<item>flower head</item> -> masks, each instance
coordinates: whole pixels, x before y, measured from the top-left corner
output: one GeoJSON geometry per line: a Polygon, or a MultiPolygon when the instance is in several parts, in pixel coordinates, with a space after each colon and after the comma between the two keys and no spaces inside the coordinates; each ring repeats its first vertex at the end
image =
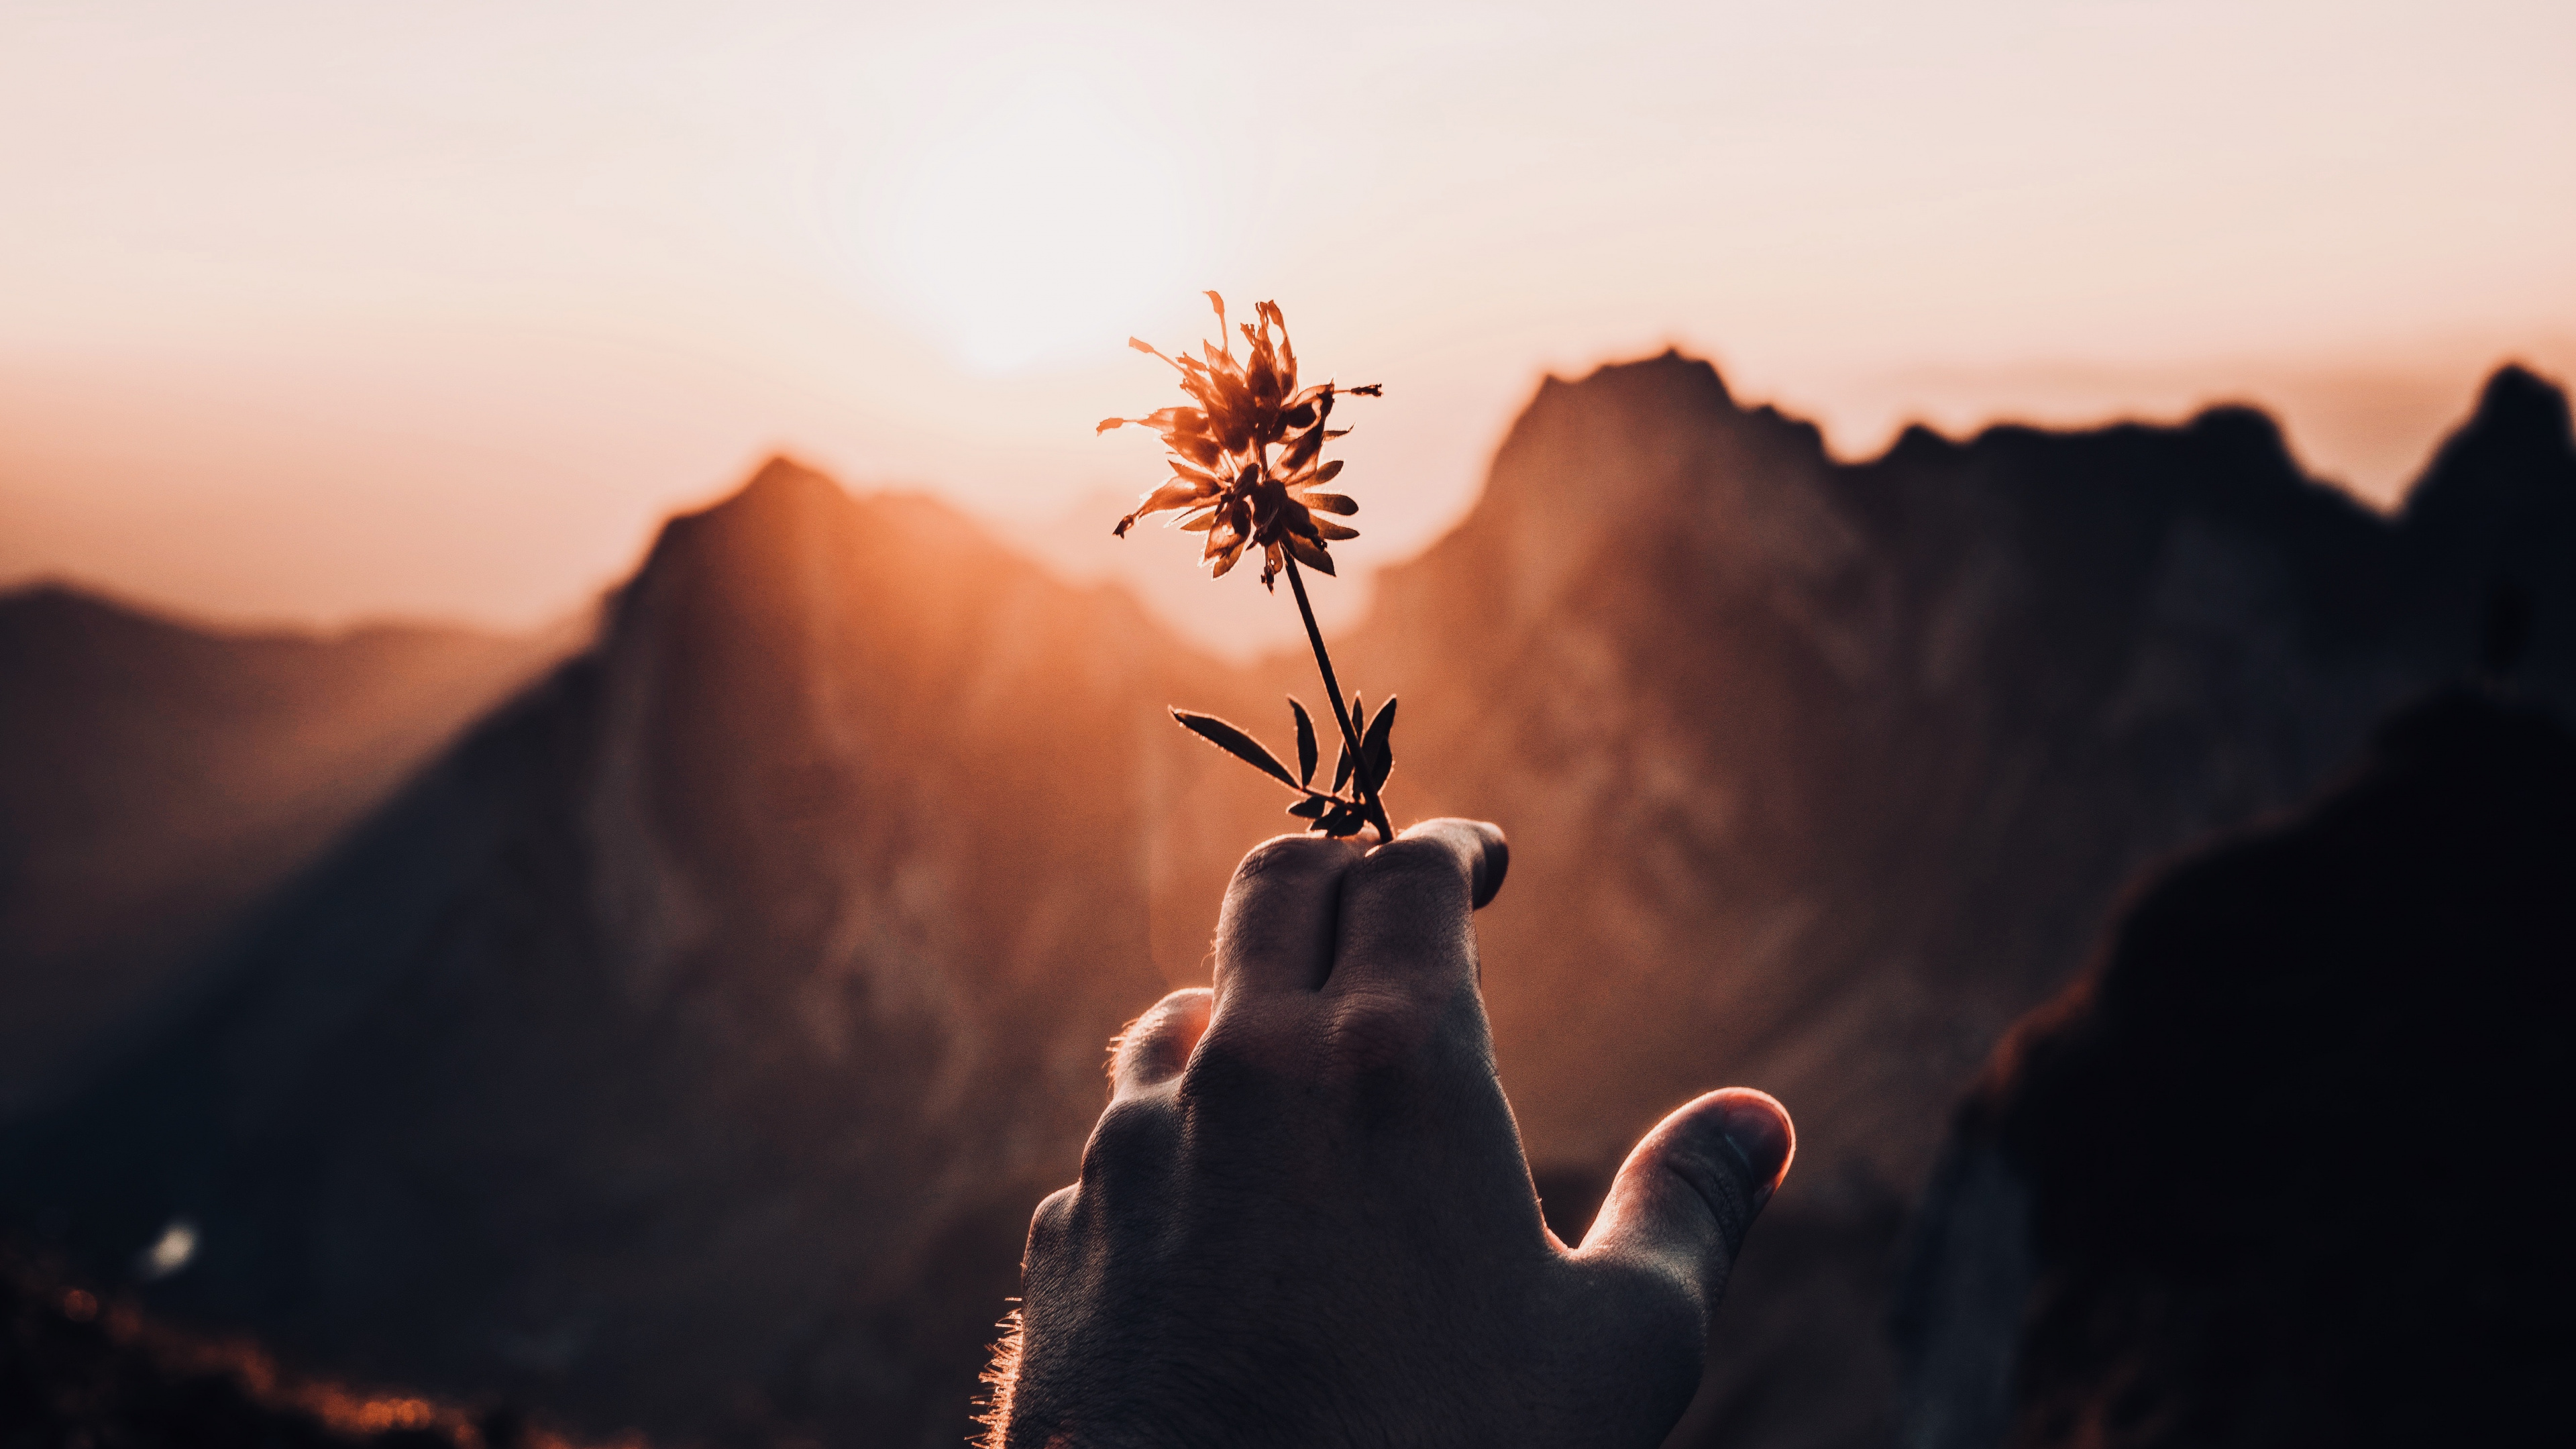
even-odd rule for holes
{"type": "Polygon", "coordinates": [[[1237,324],[1250,354],[1240,359],[1232,352],[1222,297],[1210,290],[1223,344],[1202,344],[1202,356],[1169,356],[1137,338],[1129,346],[1161,358],[1179,372],[1181,386],[1197,405],[1162,409],[1142,418],[1108,418],[1097,425],[1099,433],[1130,423],[1158,430],[1170,451],[1174,478],[1153,490],[1113,530],[1121,537],[1143,516],[1177,509],[1176,527],[1207,534],[1201,560],[1219,577],[1229,571],[1249,547],[1262,550],[1262,582],[1268,588],[1290,558],[1332,575],[1329,542],[1358,536],[1357,531],[1317,514],[1352,515],[1358,506],[1347,496],[1313,491],[1336,477],[1343,463],[1319,459],[1322,444],[1349,431],[1327,427],[1337,394],[1380,395],[1379,385],[1343,389],[1328,381],[1299,390],[1295,356],[1281,311],[1273,301],[1256,304],[1257,324],[1237,324]]]}

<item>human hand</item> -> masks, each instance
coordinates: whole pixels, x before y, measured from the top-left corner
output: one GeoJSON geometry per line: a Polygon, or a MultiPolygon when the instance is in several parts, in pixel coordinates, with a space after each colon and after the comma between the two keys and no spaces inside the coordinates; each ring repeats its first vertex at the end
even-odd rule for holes
{"type": "Polygon", "coordinates": [[[1085,1149],[1079,1182],[1044,1200],[1029,1232],[1019,1335],[997,1359],[990,1444],[1008,1449],[1142,1449],[1146,1446],[1520,1445],[1655,1446],[1683,1411],[1700,1379],[1710,1319],[1748,1225],[1785,1173],[1795,1140],[1786,1112],[1768,1095],[1739,1088],[1704,1095],[1669,1116],[1633,1149],[1582,1246],[1568,1249],[1545,1227],[1493,1058],[1471,916],[1500,887],[1508,850],[1494,826],[1437,819],[1380,848],[1308,836],[1273,838],[1245,857],[1227,891],[1218,928],[1214,988],[1173,992],[1130,1027],[1115,1048],[1112,1098],[1085,1149]]]}

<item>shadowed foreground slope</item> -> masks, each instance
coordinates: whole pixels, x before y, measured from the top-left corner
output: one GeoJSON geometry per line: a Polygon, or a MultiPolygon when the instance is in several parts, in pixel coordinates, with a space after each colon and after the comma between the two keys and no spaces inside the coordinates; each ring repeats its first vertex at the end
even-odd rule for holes
{"type": "MultiPolygon", "coordinates": [[[[201,1226],[201,1260],[147,1293],[175,1312],[258,1327],[290,1351],[441,1391],[521,1393],[587,1427],[759,1438],[808,1429],[873,1444],[950,1443],[1035,1197],[1072,1176],[1110,1030],[1201,966],[1219,888],[1245,846],[1285,825],[1283,792],[1171,728],[1165,703],[1218,710],[1277,738],[1283,689],[1315,696],[1303,659],[1226,672],[1181,652],[1117,595],[1057,587],[928,503],[846,496],[784,463],[720,507],[672,523],[591,650],[485,723],[273,909],[219,971],[229,987],[152,1054],[0,1151],[0,1192],[112,1272],[177,1216],[201,1226]]],[[[1882,1338],[1900,1231],[1958,1092],[2008,1024],[2064,984],[2123,879],[2196,836],[2295,801],[2353,756],[2381,711],[2474,665],[2498,598],[2517,598],[2523,677],[2555,709],[2576,695],[2576,516],[2576,463],[2563,398],[2509,370],[2396,522],[2302,478],[2261,416],[2222,409],[2183,428],[1907,437],[1883,460],[1838,466],[1804,423],[1735,402],[1706,365],[1668,356],[1545,387],[1499,451],[1485,500],[1453,536],[1385,580],[1376,614],[1336,655],[1371,698],[1404,698],[1391,798],[1400,817],[1477,814],[1512,832],[1514,879],[1481,924],[1500,1057],[1553,1217],[1577,1227],[1618,1152],[1670,1105],[1729,1080],[1775,1089],[1801,1119],[1801,1157],[1731,1288],[1711,1381],[1680,1442],[1875,1445],[1893,1429],[1895,1363],[1882,1338]]]]}
{"type": "Polygon", "coordinates": [[[112,1297],[106,1298],[5,1247],[0,1247],[0,1441],[13,1446],[118,1449],[575,1449],[510,1405],[458,1406],[398,1393],[375,1393],[283,1372],[272,1357],[244,1341],[178,1332],[112,1297]]]}
{"type": "Polygon", "coordinates": [[[2309,811],[2171,866],[2121,914],[2096,970],[2016,1031],[1963,1113],[1927,1213],[1907,1311],[1914,1358],[1906,1443],[1931,1449],[2561,1442],[2565,1374],[2576,1348],[2564,1309],[2576,1286],[2576,1185],[2561,1160],[2576,1101],[2565,1058],[2576,999],[2576,735],[2547,716],[2464,691],[2410,712],[2385,731],[2367,768],[2309,811]]]}

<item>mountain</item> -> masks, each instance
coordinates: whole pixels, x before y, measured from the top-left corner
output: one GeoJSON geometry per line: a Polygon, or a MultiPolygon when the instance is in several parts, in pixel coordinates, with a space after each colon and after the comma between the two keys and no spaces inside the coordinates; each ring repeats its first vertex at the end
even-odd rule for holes
{"type": "Polygon", "coordinates": [[[2572,1348],[2562,1306],[2576,1287],[2576,1191],[2554,1151],[2576,1110],[2563,1050],[2576,1010],[2576,731],[2500,691],[2457,691],[2405,712],[2383,731],[2362,768],[2299,814],[2229,838],[2160,870],[2117,917],[2091,971],[2016,1028],[1961,1112],[1928,1201],[1903,1303],[1910,1357],[1905,1442],[1940,1449],[2018,1445],[2197,1446],[2552,1442],[2564,1430],[2559,1387],[2572,1348]]]}
{"type": "Polygon", "coordinates": [[[2006,427],[1959,444],[1917,430],[1872,463],[1837,466],[1805,424],[1735,402],[1707,367],[1673,356],[1545,388],[1500,450],[1481,507],[1453,536],[1381,581],[1379,613],[1340,650],[1346,675],[1406,698],[1404,810],[1489,814],[1514,832],[1515,878],[1484,924],[1497,1042],[1542,1182],[1578,1204],[1599,1192],[1624,1145],[1677,1099],[1725,1079],[1781,1091],[1802,1123],[1801,1170],[1768,1214],[1686,1438],[1723,1427],[1734,1442],[1879,1442],[1897,1371],[1879,1334],[1907,1207],[1929,1167],[1953,1097],[2009,1023],[2058,989],[2134,873],[2207,832],[2289,806],[2352,758],[2386,709],[2482,666],[2500,600],[2529,619],[2520,672],[2563,709],[2576,693],[2576,595],[2552,561],[2576,543],[2576,479],[2563,400],[2525,372],[2501,372],[2399,521],[2378,518],[2301,474],[2260,414],[2223,408],[2178,429],[2123,427],[2067,436],[2006,427]],[[2484,534],[2441,520],[2504,510],[2523,523],[2484,534]]]}
{"type": "MultiPolygon", "coordinates": [[[[1965,446],[1910,432],[1887,457],[1852,468],[1830,462],[1812,428],[1733,404],[1713,371],[1675,357],[1549,386],[1502,447],[1483,506],[1452,536],[1384,581],[1379,616],[1352,637],[1349,672],[1407,697],[1406,732],[1427,779],[1405,800],[1489,810],[1529,840],[1515,849],[1515,897],[1495,907],[1500,1035],[1543,1080],[1589,1080],[1598,1094],[1523,1108],[1525,1130],[1557,1149],[1617,1152],[1660,1109],[1660,1093],[1712,1050],[1807,1091],[1802,1119],[1894,1181],[1928,1166],[1930,1136],[1944,1103],[1912,1104],[1851,1064],[1911,1074],[1932,1057],[1970,1073],[2003,1025],[2063,982],[2117,888],[2142,864],[2217,826],[2283,807],[2351,758],[2394,702],[2474,669],[2494,583],[2518,578],[2527,599],[2546,597],[2529,678],[2565,702],[2576,666],[2576,584],[2539,528],[2508,531],[2532,564],[2449,557],[2301,475],[2261,415],[2213,411],[2180,430],[2118,427],[2088,435],[1998,429],[1965,446]],[[1628,1071],[1585,1068],[1593,1043],[1622,1037],[1628,1071]]],[[[2576,470],[2561,404],[2556,452],[2510,475],[2558,500],[2556,546],[2576,541],[2576,470]]],[[[2500,377],[2487,409],[2449,451],[2473,459],[2485,438],[2523,424],[2497,397],[2518,398],[2530,380],[2500,377]]],[[[2429,511],[2459,474],[2439,467],[2418,498],[2429,511]]]]}
{"type": "Polygon", "coordinates": [[[597,1425],[761,1437],[777,1422],[865,1426],[873,1443],[953,1442],[980,1349],[1009,1292],[1027,1209],[1097,1111],[1106,1038],[1163,987],[1145,950],[1143,825],[1163,723],[1130,707],[1169,667],[1128,600],[1054,586],[927,504],[852,499],[815,475],[781,462],[720,508],[672,522],[608,612],[598,643],[476,727],[268,912],[216,971],[222,983],[179,1031],[39,1137],[10,1178],[39,1220],[95,1263],[111,1263],[183,1220],[200,1246],[153,1301],[181,1318],[253,1324],[286,1351],[467,1398],[496,1387],[597,1425]]]}
{"type": "Polygon", "coordinates": [[[160,1003],[242,908],[278,884],[470,722],[568,646],[560,632],[520,639],[452,628],[377,625],[336,635],[205,631],[58,585],[36,585],[0,595],[0,821],[0,1117],[25,1108],[109,1048],[123,1025],[160,1003]]]}
{"type": "Polygon", "coordinates": [[[1679,1439],[1784,1444],[1883,1443],[1897,1370],[1880,1333],[1907,1207],[1928,1172],[1953,1099],[2008,1025],[2061,987],[2132,875],[2208,832],[2291,806],[2360,752],[2374,720],[2400,702],[2480,667],[2499,602],[2524,619],[2524,683],[2563,710],[2576,704],[2576,475],[2564,399],[2525,372],[2502,371],[2397,521],[2377,517],[2301,474],[2264,416],[2221,408],[2177,429],[2124,426],[2071,435],[2001,427],[1963,444],[1913,430],[1876,461],[1838,466],[1807,424],[1734,401],[1706,365],[1671,356],[1544,387],[1499,451],[1481,506],[1452,536],[1382,581],[1378,614],[1350,640],[1346,672],[1402,696],[1413,776],[1400,806],[1489,815],[1513,833],[1515,877],[1486,920],[1487,986],[1505,1075],[1541,1177],[1576,1199],[1598,1192],[1628,1141],[1690,1091],[1737,1080],[1776,1090],[1799,1117],[1801,1162],[1767,1216],[1720,1324],[1710,1383],[1679,1439]]]}
{"type": "MultiPolygon", "coordinates": [[[[861,498],[781,462],[722,505],[671,523],[591,645],[446,751],[202,969],[220,987],[122,1071],[0,1143],[0,1198],[108,1272],[184,1218],[197,1259],[144,1291],[158,1309],[257,1330],[340,1373],[537,1402],[588,1432],[952,1444],[1035,1197],[1072,1176],[1108,1034],[1168,986],[1200,978],[1218,890],[1245,846],[1287,825],[1281,791],[1170,726],[1164,704],[1219,711],[1283,742],[1281,693],[1316,694],[1302,656],[1231,669],[1189,653],[1115,592],[1066,588],[920,499],[861,498]]],[[[1346,682],[1404,700],[1390,799],[1399,817],[1473,813],[1512,832],[1515,877],[1481,926],[1498,1049],[1552,1218],[1579,1229],[1619,1152],[1666,1108],[1725,1081],[1769,1086],[1799,1115],[1802,1153],[1731,1289],[1707,1387],[1675,1444],[1876,1445],[1893,1432],[1898,1368],[1884,1335],[1904,1228],[1958,1096],[2009,1024],[2064,987],[2126,880],[2194,839],[2295,803],[2361,751],[2375,717],[2469,671],[2512,676],[2546,709],[2576,708],[2576,540],[2576,451],[2557,392],[2508,369],[2395,520],[2304,477],[2262,415],[2222,408],[2181,427],[1905,436],[1881,459],[1839,464],[1808,424],[1734,399],[1707,365],[1671,355],[1544,386],[1501,447],[1479,509],[1422,558],[1383,576],[1372,615],[1334,646],[1346,682]]]]}

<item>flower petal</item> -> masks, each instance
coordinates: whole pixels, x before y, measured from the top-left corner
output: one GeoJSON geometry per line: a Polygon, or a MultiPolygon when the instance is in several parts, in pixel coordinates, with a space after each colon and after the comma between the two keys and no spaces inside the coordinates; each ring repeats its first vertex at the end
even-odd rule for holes
{"type": "Polygon", "coordinates": [[[1152,355],[1178,368],[1180,364],[1151,345],[1136,337],[1131,336],[1128,340],[1128,344],[1132,349],[1152,355]]]}
{"type": "Polygon", "coordinates": [[[1140,517],[1189,505],[1201,496],[1198,488],[1186,482],[1175,481],[1155,489],[1142,500],[1132,516],[1140,517]]]}
{"type": "Polygon", "coordinates": [[[1276,465],[1283,471],[1292,473],[1304,467],[1314,459],[1324,440],[1322,430],[1310,428],[1291,441],[1276,465]]]}

